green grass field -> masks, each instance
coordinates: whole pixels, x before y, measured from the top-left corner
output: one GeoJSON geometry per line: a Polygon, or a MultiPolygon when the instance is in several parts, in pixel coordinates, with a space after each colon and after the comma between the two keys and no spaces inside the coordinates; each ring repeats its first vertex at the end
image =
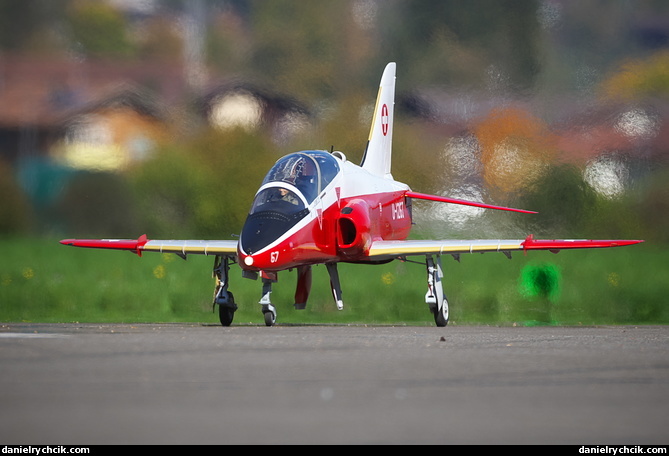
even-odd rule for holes
{"type": "MultiPolygon", "coordinates": [[[[516,253],[511,261],[499,253],[463,255],[460,263],[444,256],[445,290],[451,305],[451,324],[531,325],[536,324],[590,325],[605,324],[669,324],[669,265],[665,249],[647,244],[614,249],[561,252],[557,255],[546,252],[516,253]]],[[[57,239],[0,239],[0,322],[196,322],[218,324],[218,317],[211,305],[214,283],[211,273],[213,258],[192,255],[185,261],[174,255],[146,254],[142,257],[126,252],[80,249],[60,245],[57,239]]],[[[271,297],[278,311],[278,324],[350,323],[434,325],[425,303],[426,278],[424,265],[396,262],[380,266],[340,264],[345,307],[343,311],[336,310],[329,287],[329,280],[324,266],[315,266],[312,292],[307,309],[296,311],[292,307],[296,276],[294,271],[280,273],[271,297]]],[[[239,308],[233,324],[264,324],[259,304],[261,282],[242,278],[239,267],[232,266],[230,289],[235,295],[239,308]]]]}

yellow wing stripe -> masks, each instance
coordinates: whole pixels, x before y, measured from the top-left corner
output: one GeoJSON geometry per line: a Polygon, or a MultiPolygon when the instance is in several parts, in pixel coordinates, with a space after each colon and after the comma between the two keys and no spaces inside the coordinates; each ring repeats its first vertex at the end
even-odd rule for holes
{"type": "Polygon", "coordinates": [[[450,242],[428,241],[401,241],[395,242],[389,241],[384,241],[373,244],[369,252],[369,257],[384,256],[424,255],[426,254],[444,254],[465,253],[520,250],[523,248],[521,240],[500,240],[498,241],[492,240],[486,241],[456,241],[450,242]]]}
{"type": "Polygon", "coordinates": [[[150,240],[142,247],[142,251],[149,251],[165,253],[174,253],[184,255],[191,254],[214,255],[232,255],[237,253],[237,241],[200,241],[196,240],[174,241],[170,241],[150,240]]]}

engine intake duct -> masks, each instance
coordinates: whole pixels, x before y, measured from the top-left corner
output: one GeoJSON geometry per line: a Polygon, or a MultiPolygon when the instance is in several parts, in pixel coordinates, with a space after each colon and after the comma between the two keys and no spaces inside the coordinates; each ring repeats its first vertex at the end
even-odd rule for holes
{"type": "Polygon", "coordinates": [[[368,253],[371,242],[370,227],[371,223],[368,204],[363,200],[354,200],[341,209],[337,225],[338,233],[337,239],[338,249],[343,255],[350,256],[355,256],[368,253]]]}

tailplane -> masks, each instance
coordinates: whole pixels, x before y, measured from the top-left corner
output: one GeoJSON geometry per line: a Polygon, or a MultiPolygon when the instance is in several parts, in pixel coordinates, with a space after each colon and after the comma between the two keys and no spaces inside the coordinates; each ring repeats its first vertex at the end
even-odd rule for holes
{"type": "Polygon", "coordinates": [[[372,123],[366,149],[361,164],[362,168],[374,174],[387,178],[392,179],[391,170],[391,161],[392,139],[394,107],[396,67],[395,62],[391,62],[386,67],[382,76],[373,116],[372,123]]]}

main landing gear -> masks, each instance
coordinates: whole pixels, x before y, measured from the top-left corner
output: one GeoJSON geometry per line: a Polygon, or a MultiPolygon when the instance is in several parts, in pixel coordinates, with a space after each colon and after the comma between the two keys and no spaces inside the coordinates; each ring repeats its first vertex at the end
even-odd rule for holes
{"type": "Polygon", "coordinates": [[[436,325],[442,327],[447,325],[449,318],[449,308],[448,301],[444,293],[442,284],[443,274],[441,264],[441,257],[437,256],[436,264],[431,255],[426,257],[428,289],[425,298],[431,312],[433,313],[436,325]]]}
{"type": "Polygon", "coordinates": [[[234,314],[238,307],[235,303],[233,294],[228,290],[229,278],[229,257],[224,257],[216,256],[213,272],[216,279],[216,287],[214,295],[214,305],[218,305],[219,309],[219,318],[223,326],[230,326],[233,320],[234,314]]]}

